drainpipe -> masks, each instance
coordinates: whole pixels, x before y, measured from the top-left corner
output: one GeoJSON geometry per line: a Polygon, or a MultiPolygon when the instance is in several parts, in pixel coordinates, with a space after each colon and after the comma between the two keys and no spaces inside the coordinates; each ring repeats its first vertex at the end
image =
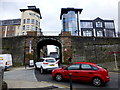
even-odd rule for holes
{"type": "Polygon", "coordinates": [[[78,33],[78,37],[80,35],[79,32],[79,10],[77,13],[77,25],[78,33]]]}

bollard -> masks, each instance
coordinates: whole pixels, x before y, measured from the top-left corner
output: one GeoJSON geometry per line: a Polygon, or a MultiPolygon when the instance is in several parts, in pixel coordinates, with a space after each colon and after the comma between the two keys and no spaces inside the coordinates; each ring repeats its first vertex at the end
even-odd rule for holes
{"type": "Polygon", "coordinates": [[[72,90],[72,73],[70,73],[69,77],[70,75],[70,90],[72,90]]]}

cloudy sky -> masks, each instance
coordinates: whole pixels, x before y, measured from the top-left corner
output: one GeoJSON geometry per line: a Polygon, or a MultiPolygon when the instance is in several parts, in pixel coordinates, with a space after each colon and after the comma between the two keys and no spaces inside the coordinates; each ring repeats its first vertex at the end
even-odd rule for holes
{"type": "Polygon", "coordinates": [[[26,7],[30,5],[34,5],[38,8],[40,8],[40,11],[42,16],[41,25],[42,31],[47,32],[45,31],[57,33],[61,31],[62,26],[61,25],[60,16],[61,8],[73,7],[76,8],[82,8],[83,10],[80,16],[80,19],[90,19],[92,20],[98,17],[102,18],[103,19],[111,19],[115,21],[115,25],[116,31],[118,28],[118,3],[120,0],[0,0],[0,20],[8,19],[12,19],[21,18],[21,11],[20,13],[19,9],[23,9],[28,8],[26,7]]]}

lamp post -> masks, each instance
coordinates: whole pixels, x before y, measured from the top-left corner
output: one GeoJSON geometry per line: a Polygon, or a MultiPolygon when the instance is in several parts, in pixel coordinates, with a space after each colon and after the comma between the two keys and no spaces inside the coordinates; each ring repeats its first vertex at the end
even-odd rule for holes
{"type": "Polygon", "coordinates": [[[79,10],[77,13],[77,23],[78,33],[78,37],[80,35],[79,30],[79,10]]]}

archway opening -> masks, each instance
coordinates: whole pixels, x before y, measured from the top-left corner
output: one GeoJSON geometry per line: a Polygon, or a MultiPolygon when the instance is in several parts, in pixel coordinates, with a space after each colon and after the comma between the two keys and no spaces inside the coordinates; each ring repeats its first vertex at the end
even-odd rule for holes
{"type": "Polygon", "coordinates": [[[46,40],[43,40],[39,42],[38,41],[37,48],[37,60],[41,59],[39,58],[48,57],[53,57],[60,60],[60,63],[62,63],[62,47],[61,43],[56,40],[48,39],[44,39],[46,40]],[[53,46],[54,47],[54,50],[52,50],[53,48],[50,48],[48,49],[49,46],[53,46]],[[56,56],[56,54],[57,54],[57,55],[56,56]]]}

